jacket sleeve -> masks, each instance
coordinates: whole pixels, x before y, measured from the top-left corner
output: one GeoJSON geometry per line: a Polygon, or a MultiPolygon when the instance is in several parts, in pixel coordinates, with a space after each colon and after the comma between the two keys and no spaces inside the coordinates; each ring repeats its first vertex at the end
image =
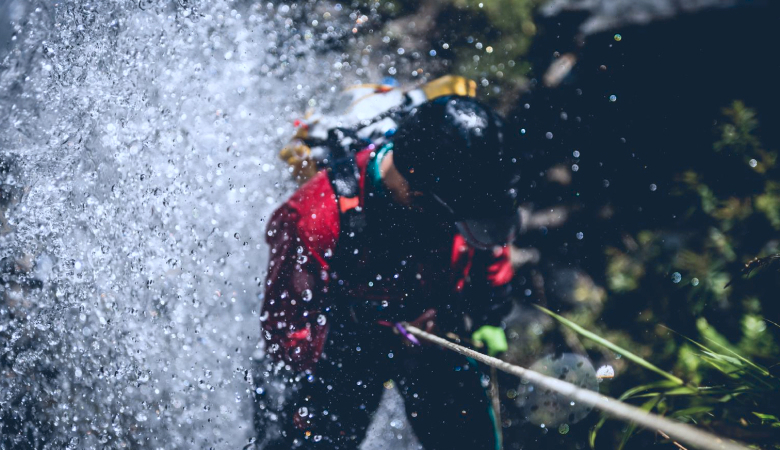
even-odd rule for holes
{"type": "Polygon", "coordinates": [[[484,325],[499,325],[502,319],[511,311],[513,304],[511,294],[511,281],[514,275],[509,256],[509,246],[498,247],[493,250],[474,250],[472,254],[471,268],[469,272],[469,281],[464,291],[464,298],[466,305],[466,311],[473,320],[473,328],[476,329],[484,325]]]}
{"type": "Polygon", "coordinates": [[[287,362],[296,371],[313,369],[320,355],[328,331],[323,309],[327,303],[327,266],[322,257],[312,250],[311,241],[301,229],[301,213],[286,203],[274,213],[268,226],[266,239],[270,248],[270,253],[261,318],[263,334],[268,352],[274,360],[287,362]]]}

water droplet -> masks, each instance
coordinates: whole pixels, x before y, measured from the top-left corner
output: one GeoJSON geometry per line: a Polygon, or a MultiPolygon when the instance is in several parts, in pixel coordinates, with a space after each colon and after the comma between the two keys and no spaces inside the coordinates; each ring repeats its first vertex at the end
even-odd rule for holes
{"type": "Polygon", "coordinates": [[[613,94],[609,96],[609,101],[612,102],[616,102],[617,98],[617,96],[613,94]]]}
{"type": "Polygon", "coordinates": [[[749,163],[750,167],[755,168],[757,165],[757,160],[755,159],[750,159],[749,163]]]}
{"type": "Polygon", "coordinates": [[[584,236],[583,232],[578,232],[576,233],[576,237],[578,240],[582,240],[584,236]]]}
{"type": "Polygon", "coordinates": [[[620,42],[622,39],[622,38],[621,34],[616,34],[614,35],[614,39],[616,42],[620,42]]]}
{"type": "Polygon", "coordinates": [[[307,289],[302,292],[302,299],[307,302],[312,300],[313,296],[313,294],[311,290],[309,289],[307,289]]]}
{"type": "Polygon", "coordinates": [[[600,367],[599,368],[596,373],[596,377],[600,380],[606,379],[610,379],[614,378],[615,374],[614,369],[611,365],[605,365],[600,367]]]}
{"type": "Polygon", "coordinates": [[[317,318],[317,324],[321,326],[323,326],[327,323],[327,319],[324,315],[320,314],[317,318]]]}
{"type": "Polygon", "coordinates": [[[652,192],[653,190],[653,192],[657,190],[657,185],[655,184],[651,184],[649,187],[652,192]]]}
{"type": "Polygon", "coordinates": [[[558,429],[559,433],[563,435],[567,434],[569,431],[569,425],[567,424],[561,424],[558,429]]]}
{"type": "Polygon", "coordinates": [[[678,272],[674,272],[671,277],[673,282],[674,283],[676,284],[680,282],[682,278],[681,274],[678,272]]]}
{"type": "Polygon", "coordinates": [[[694,286],[698,286],[699,284],[699,279],[694,277],[693,279],[692,277],[691,284],[694,286]]]}

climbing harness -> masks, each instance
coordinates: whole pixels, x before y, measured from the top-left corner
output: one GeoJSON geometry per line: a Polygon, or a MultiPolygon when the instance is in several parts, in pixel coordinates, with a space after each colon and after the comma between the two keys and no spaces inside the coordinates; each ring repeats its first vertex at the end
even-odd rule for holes
{"type": "Polygon", "coordinates": [[[750,450],[744,444],[728,441],[711,433],[700,430],[690,425],[665,418],[590,390],[580,388],[568,382],[544,375],[534,371],[515,365],[510,364],[500,359],[483,354],[424,331],[407,323],[403,326],[412,335],[450,350],[507,373],[514,375],[530,382],[540,387],[554,391],[574,401],[589,405],[617,419],[634,423],[649,430],[657,430],[673,439],[703,450],[750,450]]]}

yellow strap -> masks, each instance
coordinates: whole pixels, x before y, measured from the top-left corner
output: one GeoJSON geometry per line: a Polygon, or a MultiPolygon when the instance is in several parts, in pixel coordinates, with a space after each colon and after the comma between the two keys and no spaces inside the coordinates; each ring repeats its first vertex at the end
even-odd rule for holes
{"type": "Polygon", "coordinates": [[[447,75],[431,81],[421,86],[421,88],[425,94],[428,100],[444,96],[453,95],[476,97],[476,91],[477,85],[475,81],[461,76],[453,75],[447,75]]]}

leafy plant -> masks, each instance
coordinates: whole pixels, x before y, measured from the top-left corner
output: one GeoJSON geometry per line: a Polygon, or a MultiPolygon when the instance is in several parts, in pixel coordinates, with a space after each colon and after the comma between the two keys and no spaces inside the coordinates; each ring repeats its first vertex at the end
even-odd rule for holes
{"type": "MultiPolygon", "coordinates": [[[[545,308],[538,308],[578,334],[623,355],[632,362],[665,378],[664,380],[633,387],[622,394],[618,400],[630,402],[642,402],[639,407],[647,411],[655,411],[684,422],[691,422],[711,429],[719,434],[761,445],[765,444],[780,449],[780,443],[771,440],[776,428],[780,428],[780,379],[766,368],[743,356],[721,336],[710,328],[702,331],[712,337],[705,337],[708,346],[687,337],[683,338],[694,348],[693,355],[703,363],[698,369],[704,374],[705,386],[686,383],[630,351],[617,345],[563,317],[545,308]]],[[[608,418],[603,416],[590,432],[589,440],[591,447],[595,449],[597,434],[608,418]]],[[[622,450],[636,430],[636,425],[630,425],[625,432],[618,448],[622,450]]]]}

